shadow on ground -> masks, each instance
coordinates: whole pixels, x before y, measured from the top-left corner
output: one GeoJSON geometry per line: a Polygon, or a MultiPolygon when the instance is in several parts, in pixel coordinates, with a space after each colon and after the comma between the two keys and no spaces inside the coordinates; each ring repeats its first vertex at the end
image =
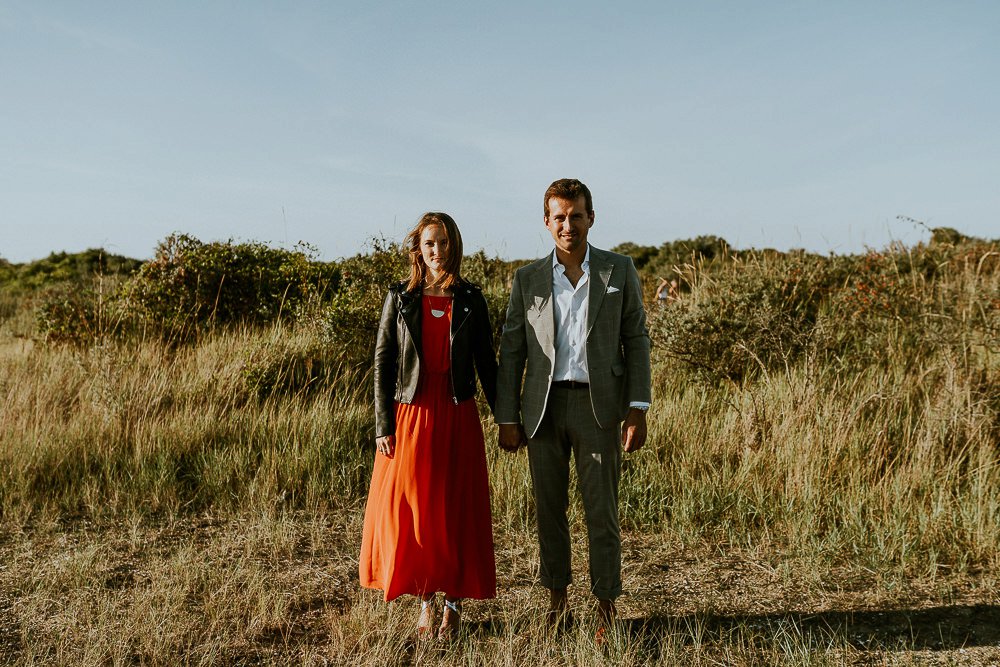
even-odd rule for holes
{"type": "MultiPolygon", "coordinates": [[[[783,637],[794,637],[800,645],[822,647],[848,646],[867,651],[946,651],[978,647],[1000,647],[1000,605],[956,605],[926,608],[880,611],[852,611],[790,612],[755,615],[722,615],[700,614],[684,616],[656,615],[645,618],[621,619],[625,630],[637,643],[646,644],[655,652],[655,646],[668,636],[675,642],[712,644],[727,642],[740,635],[744,641],[765,646],[783,637]]],[[[503,624],[494,620],[467,624],[471,633],[480,635],[503,633],[503,624]]]]}
{"type": "Polygon", "coordinates": [[[908,610],[872,611],[835,611],[724,616],[707,615],[677,616],[654,616],[643,619],[627,619],[623,621],[630,635],[640,640],[667,634],[687,634],[693,636],[693,630],[704,641],[720,641],[736,633],[757,635],[762,638],[790,633],[822,643],[845,643],[857,648],[869,650],[948,650],[986,646],[1000,646],[1000,607],[992,605],[957,605],[908,610]]]}

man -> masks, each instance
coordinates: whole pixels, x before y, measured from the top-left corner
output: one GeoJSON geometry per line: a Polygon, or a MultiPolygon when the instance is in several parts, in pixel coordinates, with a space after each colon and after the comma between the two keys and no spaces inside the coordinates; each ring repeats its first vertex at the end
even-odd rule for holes
{"type": "Polygon", "coordinates": [[[572,178],[554,181],[544,195],[544,222],[554,241],[553,253],[515,272],[500,348],[496,408],[500,447],[513,452],[527,445],[538,524],[541,584],[550,589],[549,624],[558,625],[567,616],[567,586],[571,583],[570,536],[567,518],[570,458],[574,460],[587,523],[591,590],[597,599],[602,629],[612,622],[616,613],[614,601],[621,592],[621,544],[617,503],[622,449],[630,453],[642,447],[646,438],[646,411],[650,403],[650,347],[639,279],[631,258],[591,247],[586,240],[595,219],[591,193],[583,183],[572,178]]]}

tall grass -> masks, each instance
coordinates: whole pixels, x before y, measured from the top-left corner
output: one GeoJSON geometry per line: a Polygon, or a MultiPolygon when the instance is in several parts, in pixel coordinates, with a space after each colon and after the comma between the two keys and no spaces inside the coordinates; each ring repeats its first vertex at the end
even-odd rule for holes
{"type": "Polygon", "coordinates": [[[240,331],[219,334],[197,347],[172,349],[159,342],[111,343],[82,350],[70,348],[37,348],[21,354],[7,354],[0,362],[4,390],[0,423],[0,454],[4,461],[0,505],[4,518],[50,513],[111,517],[117,514],[195,511],[210,507],[224,512],[286,504],[293,507],[333,506],[356,499],[367,488],[365,451],[372,419],[364,394],[347,382],[328,381],[337,388],[314,392],[305,387],[287,396],[260,395],[262,376],[296,372],[292,362],[273,371],[274,360],[256,351],[283,351],[285,361],[295,362],[295,346],[302,341],[275,328],[267,333],[240,331]]]}

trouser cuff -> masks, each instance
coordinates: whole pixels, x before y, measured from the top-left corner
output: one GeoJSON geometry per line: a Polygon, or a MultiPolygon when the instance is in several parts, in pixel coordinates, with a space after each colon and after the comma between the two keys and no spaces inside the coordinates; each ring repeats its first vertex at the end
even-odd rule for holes
{"type": "Polygon", "coordinates": [[[614,601],[622,594],[622,588],[620,585],[612,588],[594,587],[591,588],[592,594],[599,599],[614,601]]]}
{"type": "Polygon", "coordinates": [[[572,576],[558,577],[554,577],[540,576],[540,584],[549,589],[562,590],[567,588],[572,582],[572,576]]]}

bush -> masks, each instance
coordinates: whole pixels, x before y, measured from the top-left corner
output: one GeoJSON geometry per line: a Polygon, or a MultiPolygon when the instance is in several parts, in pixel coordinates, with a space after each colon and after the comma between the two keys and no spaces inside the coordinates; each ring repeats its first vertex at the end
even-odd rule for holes
{"type": "Polygon", "coordinates": [[[375,238],[370,253],[357,255],[342,261],[338,266],[339,273],[338,288],[329,301],[320,311],[305,315],[303,321],[313,320],[318,327],[323,341],[337,355],[341,363],[364,372],[370,369],[374,355],[375,341],[385,296],[390,286],[404,279],[408,272],[407,255],[400,245],[375,238]]]}
{"type": "Polygon", "coordinates": [[[133,324],[119,296],[119,280],[99,278],[83,284],[68,283],[44,289],[36,314],[39,331],[48,342],[87,346],[109,336],[120,336],[133,324]]]}
{"type": "Polygon", "coordinates": [[[15,316],[20,309],[21,297],[16,296],[0,289],[0,324],[15,316]]]}
{"type": "Polygon", "coordinates": [[[651,312],[650,333],[659,351],[713,380],[725,379],[740,383],[810,355],[838,372],[856,372],[872,366],[887,368],[893,364],[912,365],[943,351],[959,359],[969,359],[974,348],[993,355],[1000,347],[996,323],[1000,318],[1000,298],[988,280],[1000,262],[996,244],[963,241],[959,246],[919,245],[911,249],[896,247],[859,255],[822,257],[800,253],[745,253],[722,264],[704,263],[686,268],[685,280],[693,287],[691,294],[675,304],[651,312]]]}
{"type": "Polygon", "coordinates": [[[611,248],[611,251],[628,256],[632,259],[637,270],[642,271],[650,261],[654,259],[659,253],[659,249],[655,246],[643,246],[630,242],[626,242],[611,248]]]}
{"type": "Polygon", "coordinates": [[[515,270],[514,264],[497,257],[488,257],[482,249],[475,253],[464,258],[462,272],[465,279],[481,287],[488,309],[493,330],[494,347],[498,347],[506,315],[506,311],[509,300],[510,288],[515,270]]]}
{"type": "Polygon", "coordinates": [[[44,337],[64,342],[91,338],[109,323],[98,321],[106,312],[111,290],[108,285],[118,285],[121,279],[133,274],[141,265],[140,261],[118,255],[107,254],[103,249],[90,249],[79,253],[52,253],[47,258],[23,264],[13,264],[0,257],[0,322],[11,319],[23,312],[28,323],[33,317],[44,337]]]}
{"type": "Polygon", "coordinates": [[[50,254],[47,258],[20,265],[8,265],[5,269],[0,267],[0,282],[6,282],[8,287],[23,289],[38,289],[65,283],[79,284],[88,282],[96,277],[127,276],[134,274],[143,263],[139,260],[107,253],[102,249],[89,249],[78,253],[59,252],[50,254]]]}
{"type": "Polygon", "coordinates": [[[734,261],[712,276],[691,277],[689,282],[700,283],[697,292],[675,304],[657,308],[650,317],[650,332],[654,343],[665,355],[679,360],[713,380],[728,379],[739,383],[776,367],[790,365],[806,350],[810,333],[815,324],[826,280],[823,262],[814,256],[799,255],[779,265],[768,264],[759,256],[734,261]]]}
{"type": "Polygon", "coordinates": [[[130,309],[146,329],[170,339],[184,340],[212,326],[239,323],[253,325],[266,324],[281,318],[290,318],[297,308],[309,299],[318,299],[335,281],[335,269],[330,265],[312,261],[309,248],[293,251],[270,248],[261,243],[203,242],[186,235],[173,235],[158,244],[153,259],[142,266],[135,278],[126,286],[124,294],[130,309]]]}
{"type": "Polygon", "coordinates": [[[92,288],[80,275],[81,268],[117,270],[132,264],[101,259],[103,255],[82,254],[71,261],[70,256],[57,255],[18,276],[39,285],[58,278],[64,282],[44,293],[38,315],[39,330],[49,341],[88,344],[103,336],[149,335],[175,342],[187,341],[213,326],[234,324],[263,325],[280,319],[289,320],[307,301],[317,301],[336,284],[336,265],[313,261],[311,248],[305,247],[293,251],[270,248],[261,243],[203,242],[186,235],[172,235],[158,244],[155,255],[117,289],[110,292],[102,282],[99,289],[92,288]]]}
{"type": "Polygon", "coordinates": [[[1,256],[0,259],[0,285],[4,285],[13,279],[16,274],[15,266],[1,256]]]}
{"type": "Polygon", "coordinates": [[[693,239],[679,240],[664,243],[659,248],[655,256],[650,257],[642,267],[647,275],[661,277],[676,273],[675,267],[693,266],[717,263],[721,264],[732,255],[729,244],[719,236],[703,235],[693,239]]]}

